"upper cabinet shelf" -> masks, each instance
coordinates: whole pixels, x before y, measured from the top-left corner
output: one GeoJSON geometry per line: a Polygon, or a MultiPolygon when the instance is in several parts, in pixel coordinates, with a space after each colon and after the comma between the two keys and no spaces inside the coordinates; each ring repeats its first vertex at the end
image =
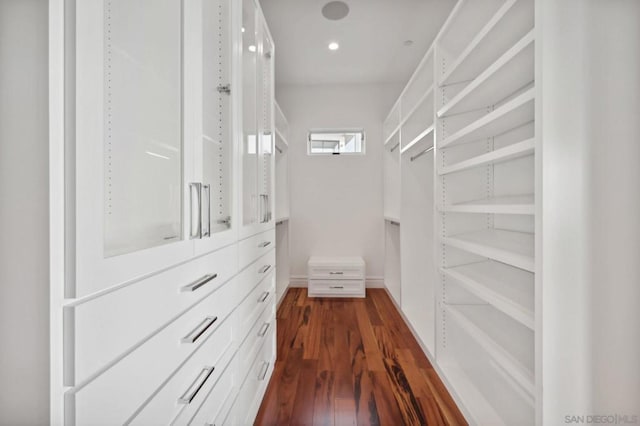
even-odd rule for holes
{"type": "MultiPolygon", "coordinates": [[[[477,77],[478,71],[485,69],[534,27],[534,2],[525,0],[507,0],[496,10],[494,14],[458,54],[456,45],[450,48],[450,54],[455,57],[451,66],[447,67],[448,71],[443,75],[439,82],[440,86],[469,81],[477,77]]],[[[478,21],[474,16],[474,12],[485,12],[488,8],[485,2],[466,1],[461,3],[460,15],[470,15],[460,18],[478,21]],[[475,7],[483,11],[471,10],[475,7]]],[[[448,42],[446,33],[441,41],[444,48],[454,44],[448,42]]],[[[449,37],[461,39],[460,33],[449,37]]]]}
{"type": "Polygon", "coordinates": [[[530,122],[534,121],[534,108],[535,88],[531,88],[519,95],[477,120],[464,127],[442,141],[439,148],[444,148],[456,144],[460,144],[484,139],[490,137],[495,136],[530,122]]]}
{"type": "Polygon", "coordinates": [[[534,79],[534,34],[533,30],[521,39],[483,72],[455,96],[437,112],[439,117],[470,111],[500,103],[511,95],[524,87],[533,83],[534,79]]]}

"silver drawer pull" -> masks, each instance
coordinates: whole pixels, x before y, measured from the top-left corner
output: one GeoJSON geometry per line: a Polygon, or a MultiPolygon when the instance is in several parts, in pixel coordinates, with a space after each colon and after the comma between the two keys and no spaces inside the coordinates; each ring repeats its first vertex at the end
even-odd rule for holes
{"type": "Polygon", "coordinates": [[[262,337],[266,334],[268,329],[269,329],[270,325],[270,323],[264,323],[259,332],[258,333],[258,337],[262,337]]]}
{"type": "Polygon", "coordinates": [[[270,293],[268,292],[264,292],[258,300],[258,302],[262,303],[263,302],[267,299],[270,293]]]}
{"type": "Polygon", "coordinates": [[[333,275],[342,275],[345,273],[341,271],[337,272],[331,272],[328,274],[333,275]]]}
{"type": "Polygon", "coordinates": [[[214,370],[214,367],[208,366],[203,369],[182,396],[178,399],[178,403],[183,404],[190,404],[203,386],[214,370]]]}
{"type": "Polygon", "coordinates": [[[342,289],[345,287],[343,286],[330,286],[331,289],[342,289]]]}
{"type": "Polygon", "coordinates": [[[258,272],[262,274],[266,273],[271,267],[271,265],[264,265],[263,268],[262,266],[258,272]]]}
{"type": "Polygon", "coordinates": [[[181,292],[191,292],[196,290],[203,286],[214,279],[217,278],[217,274],[208,274],[203,277],[181,288],[181,292]]]}
{"type": "Polygon", "coordinates": [[[268,362],[264,362],[260,372],[258,376],[258,380],[262,382],[265,378],[268,370],[269,364],[268,362]]]}
{"type": "Polygon", "coordinates": [[[266,247],[272,243],[270,241],[266,241],[264,242],[263,242],[259,244],[258,245],[259,248],[263,248],[266,247]]]}
{"type": "Polygon", "coordinates": [[[217,321],[218,317],[207,317],[186,336],[181,339],[181,343],[195,343],[213,324],[217,321]]]}

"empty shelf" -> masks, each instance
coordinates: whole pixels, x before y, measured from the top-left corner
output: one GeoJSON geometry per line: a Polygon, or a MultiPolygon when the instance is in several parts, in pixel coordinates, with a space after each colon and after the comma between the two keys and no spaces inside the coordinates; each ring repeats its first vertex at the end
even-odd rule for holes
{"type": "Polygon", "coordinates": [[[512,45],[517,40],[524,35],[520,30],[533,28],[533,2],[518,0],[507,0],[465,48],[442,78],[440,85],[454,84],[458,82],[471,80],[476,77],[479,70],[483,70],[512,45]]]}
{"type": "Polygon", "coordinates": [[[437,174],[444,175],[455,172],[466,170],[471,168],[489,164],[496,164],[514,159],[519,158],[533,154],[535,147],[535,140],[534,138],[513,144],[503,148],[498,149],[492,152],[468,159],[449,166],[442,167],[437,174]]]}
{"type": "Polygon", "coordinates": [[[281,131],[280,130],[276,128],[275,131],[277,137],[276,140],[276,145],[280,147],[285,149],[288,148],[288,142],[281,131]]]}
{"type": "Polygon", "coordinates": [[[468,142],[480,140],[498,135],[534,120],[534,110],[535,88],[531,88],[487,114],[451,135],[442,141],[440,148],[468,142]]]}
{"type": "Polygon", "coordinates": [[[510,214],[531,215],[535,214],[534,195],[523,195],[521,196],[510,196],[496,197],[453,204],[442,207],[442,211],[468,213],[483,213],[506,214],[510,214]]]}
{"type": "Polygon", "coordinates": [[[465,289],[525,326],[532,330],[535,326],[534,319],[534,274],[499,262],[490,260],[482,262],[441,269],[441,272],[457,281],[465,289]]]}
{"type": "Polygon", "coordinates": [[[475,421],[474,423],[479,425],[506,426],[504,421],[487,400],[485,394],[479,390],[461,367],[451,362],[443,363],[440,368],[443,373],[443,379],[450,384],[462,402],[462,406],[466,407],[475,421]]]}
{"type": "Polygon", "coordinates": [[[530,272],[535,272],[535,261],[534,257],[535,247],[535,234],[494,229],[485,230],[442,238],[442,242],[448,245],[519,268],[526,270],[530,272]]]}
{"type": "Polygon", "coordinates": [[[405,152],[418,143],[423,139],[429,135],[433,133],[434,129],[433,125],[431,125],[423,131],[406,145],[401,148],[401,154],[405,152]]]}
{"type": "Polygon", "coordinates": [[[535,395],[534,374],[534,333],[495,309],[489,305],[446,305],[446,311],[468,335],[480,345],[513,380],[531,396],[535,395]]]}
{"type": "Polygon", "coordinates": [[[499,103],[527,85],[532,83],[534,79],[534,32],[533,30],[520,40],[438,111],[438,117],[474,110],[499,103]]]}

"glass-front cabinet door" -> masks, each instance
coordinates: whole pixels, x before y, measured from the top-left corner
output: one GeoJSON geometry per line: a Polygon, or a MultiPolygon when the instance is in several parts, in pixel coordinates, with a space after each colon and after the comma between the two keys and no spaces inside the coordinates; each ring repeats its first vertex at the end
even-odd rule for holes
{"type": "Polygon", "coordinates": [[[193,256],[193,245],[185,235],[188,231],[184,203],[186,188],[184,177],[189,160],[183,135],[182,70],[182,0],[88,0],[75,2],[75,28],[70,28],[66,61],[65,125],[67,189],[65,193],[67,208],[66,256],[68,260],[65,297],[80,297],[137,279],[149,273],[193,256]]]}
{"type": "Polygon", "coordinates": [[[267,229],[273,225],[273,209],[274,205],[272,172],[274,167],[273,110],[273,44],[259,9],[254,0],[243,0],[242,27],[242,145],[242,221],[241,236],[245,237],[267,229]]]}
{"type": "Polygon", "coordinates": [[[274,186],[273,171],[275,166],[274,145],[275,141],[274,136],[274,83],[273,79],[274,63],[274,46],[264,20],[261,18],[259,28],[259,54],[258,95],[259,99],[257,103],[260,109],[258,116],[259,154],[258,171],[258,190],[262,201],[259,211],[259,221],[264,224],[269,224],[273,223],[274,199],[274,186]]]}
{"type": "Polygon", "coordinates": [[[255,231],[259,224],[259,206],[261,201],[258,195],[258,178],[257,174],[259,150],[257,132],[257,65],[258,59],[257,8],[253,0],[242,0],[242,51],[241,58],[242,80],[242,141],[241,145],[242,163],[242,196],[241,200],[242,206],[242,234],[247,235],[255,231]]]}
{"type": "Polygon", "coordinates": [[[196,42],[198,58],[194,58],[194,96],[198,100],[194,102],[196,122],[193,127],[201,130],[201,134],[193,137],[196,142],[194,151],[195,165],[193,180],[190,186],[190,199],[194,213],[191,218],[192,226],[190,237],[194,239],[197,255],[231,243],[237,239],[237,221],[234,217],[234,145],[232,126],[232,102],[234,98],[231,94],[232,63],[231,59],[232,43],[232,0],[201,0],[201,11],[200,15],[201,31],[195,31],[199,38],[196,42]]]}

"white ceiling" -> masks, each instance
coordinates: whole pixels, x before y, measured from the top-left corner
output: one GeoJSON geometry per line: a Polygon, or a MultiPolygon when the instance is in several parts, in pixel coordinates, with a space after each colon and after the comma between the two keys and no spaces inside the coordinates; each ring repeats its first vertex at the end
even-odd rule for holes
{"type": "Polygon", "coordinates": [[[276,46],[276,81],[278,85],[292,84],[300,85],[368,83],[405,83],[429,47],[448,14],[455,4],[455,0],[343,0],[350,8],[349,15],[342,20],[332,21],[325,18],[320,11],[329,0],[261,0],[262,7],[276,46]],[[340,43],[340,50],[330,52],[327,47],[332,40],[340,43]],[[413,46],[403,46],[404,40],[414,40],[413,46]]]}

